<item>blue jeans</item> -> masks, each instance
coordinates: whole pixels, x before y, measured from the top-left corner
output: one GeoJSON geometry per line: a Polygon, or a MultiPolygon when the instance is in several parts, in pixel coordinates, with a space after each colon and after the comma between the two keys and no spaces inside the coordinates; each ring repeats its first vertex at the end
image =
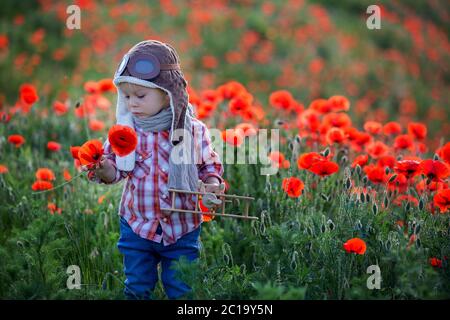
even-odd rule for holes
{"type": "MultiPolygon", "coordinates": [[[[180,256],[185,256],[189,261],[193,261],[199,257],[199,252],[200,248],[199,237],[201,229],[201,225],[196,229],[180,238],[175,244],[164,246],[162,242],[158,243],[141,237],[134,233],[124,218],[120,217],[120,238],[118,242],[118,248],[124,257],[124,272],[126,277],[124,292],[128,299],[151,299],[156,284],[158,280],[158,273],[157,264],[161,263],[162,272],[161,273],[162,282],[166,293],[169,299],[178,299],[191,292],[191,288],[185,283],[177,279],[177,271],[171,268],[173,262],[179,260],[180,256]]],[[[159,225],[157,231],[158,235],[162,233],[161,225],[159,225]]]]}

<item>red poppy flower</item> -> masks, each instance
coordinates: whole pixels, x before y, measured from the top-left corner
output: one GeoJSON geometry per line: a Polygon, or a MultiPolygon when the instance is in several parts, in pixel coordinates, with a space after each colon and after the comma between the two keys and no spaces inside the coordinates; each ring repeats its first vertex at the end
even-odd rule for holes
{"type": "Polygon", "coordinates": [[[325,115],[323,120],[323,124],[329,126],[337,127],[340,128],[344,128],[352,125],[350,117],[347,114],[343,113],[328,113],[330,114],[325,115]]]}
{"type": "Polygon", "coordinates": [[[326,160],[328,159],[318,153],[314,152],[309,152],[311,153],[306,153],[301,155],[298,159],[297,162],[299,169],[308,169],[315,163],[319,161],[326,160]]]}
{"type": "Polygon", "coordinates": [[[246,90],[244,86],[240,83],[236,81],[230,81],[222,85],[217,88],[217,93],[224,99],[230,100],[238,96],[242,93],[246,92],[246,90]]]}
{"type": "Polygon", "coordinates": [[[368,146],[367,144],[367,151],[372,158],[377,159],[380,157],[384,156],[389,151],[389,147],[387,145],[380,141],[376,141],[372,143],[371,142],[368,146]]]}
{"type": "Polygon", "coordinates": [[[39,181],[34,182],[32,186],[32,190],[35,191],[39,191],[48,190],[53,188],[53,184],[51,182],[47,181],[43,181],[37,180],[39,181]]]}
{"type": "Polygon", "coordinates": [[[359,152],[363,150],[361,149],[366,145],[372,140],[372,136],[369,134],[365,132],[360,132],[358,131],[353,133],[354,136],[351,145],[351,147],[355,150],[359,152]]]}
{"type": "Polygon", "coordinates": [[[278,109],[289,111],[293,106],[295,100],[294,99],[291,93],[286,90],[281,90],[273,92],[272,92],[269,98],[270,105],[278,109]]]}
{"type": "Polygon", "coordinates": [[[300,196],[301,195],[304,188],[304,183],[299,179],[295,177],[292,177],[288,178],[284,178],[282,182],[282,186],[283,190],[287,193],[289,197],[296,198],[300,196]]]}
{"type": "MultiPolygon", "coordinates": [[[[208,222],[212,221],[215,217],[214,215],[208,214],[202,214],[203,220],[203,222],[208,222]]],[[[203,204],[201,198],[198,204],[199,204],[199,208],[201,212],[209,212],[210,210],[203,204]]]]}
{"type": "Polygon", "coordinates": [[[89,121],[89,128],[93,131],[99,131],[103,130],[103,129],[105,125],[103,121],[93,119],[89,121]]]}
{"type": "Polygon", "coordinates": [[[58,206],[54,203],[48,203],[47,207],[50,212],[51,215],[54,215],[55,212],[59,214],[61,214],[62,210],[63,209],[56,207],[58,206]]]}
{"type": "Polygon", "coordinates": [[[84,83],[84,88],[87,93],[99,93],[100,89],[98,82],[92,81],[88,81],[84,83]]]}
{"type": "Polygon", "coordinates": [[[352,238],[343,244],[343,247],[346,252],[350,253],[354,253],[362,255],[366,252],[366,244],[362,239],[358,238],[352,238]]]}
{"type": "Polygon", "coordinates": [[[431,192],[439,191],[440,190],[444,189],[448,189],[447,183],[439,181],[432,181],[428,183],[427,179],[423,179],[416,185],[416,189],[420,195],[421,194],[426,190],[428,190],[431,192]]]}
{"type": "Polygon", "coordinates": [[[409,149],[413,147],[413,141],[410,135],[400,135],[396,137],[394,143],[394,148],[397,149],[409,149]]]}
{"type": "Polygon", "coordinates": [[[64,168],[63,175],[65,181],[69,181],[73,178],[72,177],[70,173],[69,170],[65,169],[64,168]]]}
{"type": "Polygon", "coordinates": [[[37,180],[51,181],[56,179],[54,174],[52,170],[47,168],[39,168],[36,172],[35,177],[36,175],[37,180]]]}
{"type": "Polygon", "coordinates": [[[450,142],[447,142],[443,147],[437,150],[437,153],[439,157],[447,163],[450,164],[450,142]]]}
{"type": "Polygon", "coordinates": [[[309,108],[317,111],[322,114],[324,114],[328,113],[332,111],[332,106],[327,99],[315,99],[310,103],[309,108]]]}
{"type": "Polygon", "coordinates": [[[441,268],[442,268],[442,260],[439,259],[435,257],[431,258],[429,260],[430,265],[434,267],[441,268]]]}
{"type": "Polygon", "coordinates": [[[79,159],[78,156],[78,151],[79,153],[80,146],[70,146],[70,150],[73,158],[75,159],[79,159]]]}
{"type": "Polygon", "coordinates": [[[443,213],[447,212],[450,206],[450,189],[442,189],[444,190],[440,190],[434,195],[433,202],[435,206],[439,207],[441,213],[443,213]]]}
{"type": "Polygon", "coordinates": [[[97,140],[90,140],[85,143],[79,148],[78,157],[82,165],[93,165],[99,162],[100,161],[103,154],[103,145],[101,141],[97,140]]]}
{"type": "Polygon", "coordinates": [[[236,115],[250,108],[253,101],[253,97],[249,94],[242,94],[238,96],[233,98],[229,103],[229,109],[232,114],[236,115]]]}
{"type": "Polygon", "coordinates": [[[23,144],[25,143],[25,138],[23,136],[19,135],[10,135],[8,138],[8,142],[15,145],[16,147],[17,148],[18,148],[23,144]]]}
{"type": "MultiPolygon", "coordinates": [[[[208,90],[203,90],[201,93],[201,101],[211,102],[212,103],[216,104],[220,102],[221,101],[221,97],[220,96],[216,91],[217,90],[206,89],[208,90]]],[[[246,92],[242,93],[245,94],[246,92]]]]}
{"type": "Polygon", "coordinates": [[[59,101],[55,101],[53,105],[53,110],[57,116],[60,116],[65,114],[66,112],[67,114],[68,109],[67,105],[59,101]]]}
{"type": "Polygon", "coordinates": [[[58,143],[54,141],[49,141],[47,144],[47,149],[53,152],[56,152],[60,150],[61,149],[61,145],[58,143]]]}
{"type": "Polygon", "coordinates": [[[4,174],[8,172],[9,171],[7,166],[0,164],[0,174],[4,174]]]}
{"type": "Polygon", "coordinates": [[[390,174],[387,179],[388,181],[388,188],[391,190],[397,190],[400,192],[406,192],[408,185],[408,179],[402,174],[395,174],[397,176],[391,180],[391,179],[394,175],[394,174],[390,174]]]}
{"type": "Polygon", "coordinates": [[[113,151],[116,155],[121,156],[125,156],[131,153],[136,148],[137,142],[137,135],[134,129],[130,127],[121,125],[113,125],[109,131],[108,135],[108,139],[111,145],[113,151]]]}
{"type": "Polygon", "coordinates": [[[396,206],[401,206],[403,202],[408,202],[412,204],[417,207],[419,203],[419,200],[415,197],[411,195],[401,195],[394,199],[393,204],[398,205],[396,206]]]}
{"type": "Polygon", "coordinates": [[[353,168],[357,166],[355,165],[360,165],[360,167],[364,167],[367,164],[368,160],[368,155],[360,155],[356,157],[351,166],[353,168]]]}
{"type": "Polygon", "coordinates": [[[316,132],[318,129],[320,125],[320,116],[318,112],[314,110],[310,109],[305,110],[305,111],[298,115],[296,123],[299,128],[308,130],[311,132],[316,132]]]}
{"type": "Polygon", "coordinates": [[[271,152],[268,157],[272,162],[273,165],[279,168],[289,168],[290,164],[289,160],[286,160],[284,155],[283,154],[283,153],[275,151],[276,152],[271,152]]]}
{"type": "Polygon", "coordinates": [[[327,176],[333,174],[339,170],[339,166],[335,162],[329,161],[325,160],[327,161],[319,161],[314,163],[308,170],[320,176],[327,176]]]}
{"type": "Polygon", "coordinates": [[[416,160],[402,160],[397,162],[396,166],[394,168],[395,172],[400,173],[405,175],[407,179],[409,179],[419,174],[420,174],[420,161],[416,160]]]}
{"type": "Polygon", "coordinates": [[[336,143],[340,144],[344,142],[346,138],[344,131],[342,129],[333,127],[327,131],[326,138],[326,139],[329,145],[330,144],[336,143]]]}
{"type": "Polygon", "coordinates": [[[38,99],[39,98],[37,94],[36,88],[33,85],[29,84],[25,84],[21,85],[19,90],[20,92],[20,101],[25,105],[31,105],[35,103],[38,99]]]}
{"type": "Polygon", "coordinates": [[[408,133],[415,138],[419,140],[423,139],[426,137],[427,133],[427,128],[424,124],[418,123],[409,123],[408,126],[408,133]]]}
{"type": "Polygon", "coordinates": [[[373,135],[377,135],[377,134],[381,133],[383,127],[381,123],[374,121],[366,121],[364,125],[364,130],[369,133],[373,135]]]}
{"type": "Polygon", "coordinates": [[[401,125],[397,122],[389,122],[385,124],[383,128],[383,133],[386,135],[396,135],[401,133],[402,129],[401,125]]]}
{"type": "Polygon", "coordinates": [[[445,179],[449,176],[449,170],[448,165],[442,162],[437,160],[433,160],[429,159],[430,160],[425,160],[420,163],[420,167],[423,174],[424,174],[430,179],[434,181],[437,181],[445,179]]]}
{"type": "Polygon", "coordinates": [[[237,125],[236,124],[235,130],[242,130],[244,136],[253,136],[257,134],[257,130],[253,124],[249,123],[241,123],[237,125]]]}
{"type": "Polygon", "coordinates": [[[394,168],[395,164],[396,164],[396,160],[394,156],[386,155],[387,156],[383,156],[378,159],[377,164],[379,166],[385,168],[385,167],[394,168]]]}
{"type": "Polygon", "coordinates": [[[385,169],[376,165],[372,164],[371,164],[364,167],[364,171],[367,175],[368,179],[374,183],[379,183],[383,184],[387,181],[387,176],[385,172],[385,169]]]}
{"type": "Polygon", "coordinates": [[[102,92],[115,92],[116,90],[116,89],[113,83],[112,79],[103,79],[98,82],[98,87],[101,93],[102,92]]]}
{"type": "Polygon", "coordinates": [[[331,107],[331,110],[334,112],[344,111],[348,111],[350,106],[350,102],[349,101],[346,97],[337,95],[335,96],[333,96],[328,99],[328,102],[331,107]]]}
{"type": "Polygon", "coordinates": [[[228,129],[222,131],[222,139],[227,143],[234,146],[240,146],[243,142],[244,141],[241,130],[228,129]]]}

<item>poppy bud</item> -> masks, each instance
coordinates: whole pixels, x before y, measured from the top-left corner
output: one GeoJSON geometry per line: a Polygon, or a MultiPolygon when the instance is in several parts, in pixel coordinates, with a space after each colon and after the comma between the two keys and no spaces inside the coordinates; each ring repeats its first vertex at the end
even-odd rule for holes
{"type": "Polygon", "coordinates": [[[409,201],[408,203],[407,201],[406,207],[405,205],[405,210],[408,211],[409,211],[411,206],[409,201]]]}
{"type": "Polygon", "coordinates": [[[414,230],[414,234],[418,234],[420,232],[421,228],[422,227],[418,224],[415,228],[414,230]]]}
{"type": "Polygon", "coordinates": [[[357,220],[356,224],[355,225],[355,229],[357,230],[361,230],[362,228],[362,224],[360,220],[357,220]]]}
{"type": "Polygon", "coordinates": [[[299,144],[301,143],[301,139],[300,135],[297,134],[295,137],[295,142],[299,144]]]}
{"type": "Polygon", "coordinates": [[[348,191],[350,189],[352,185],[351,180],[350,178],[347,178],[345,182],[345,186],[348,191]]]}
{"type": "Polygon", "coordinates": [[[419,238],[415,241],[415,243],[417,248],[420,248],[421,246],[421,242],[419,238]]]}
{"type": "Polygon", "coordinates": [[[387,196],[385,196],[384,199],[384,206],[386,209],[389,205],[389,200],[387,196]]]}
{"type": "Polygon", "coordinates": [[[321,227],[321,231],[323,234],[326,230],[326,227],[323,223],[321,227]]]}
{"type": "Polygon", "coordinates": [[[79,108],[81,104],[80,101],[77,101],[75,105],[75,108],[79,108]]]}
{"type": "Polygon", "coordinates": [[[276,119],[274,123],[275,123],[276,126],[283,126],[285,123],[286,122],[280,119],[276,119]]]}
{"type": "Polygon", "coordinates": [[[296,251],[294,251],[292,255],[291,262],[291,268],[294,270],[296,270],[297,266],[298,252],[296,251]]]}
{"type": "Polygon", "coordinates": [[[385,244],[385,247],[387,251],[389,251],[391,247],[391,245],[392,245],[390,240],[388,239],[385,244]]]}
{"type": "Polygon", "coordinates": [[[360,194],[360,198],[359,196],[361,203],[363,203],[365,202],[365,197],[364,193],[361,192],[360,194]]]}
{"type": "Polygon", "coordinates": [[[434,160],[436,161],[441,159],[439,157],[438,155],[439,154],[434,154],[433,159],[434,160]]]}
{"type": "Polygon", "coordinates": [[[328,202],[329,201],[329,197],[326,195],[322,193],[321,192],[321,197],[326,201],[328,202]]]}
{"type": "Polygon", "coordinates": [[[362,180],[363,183],[366,184],[367,184],[368,180],[368,178],[369,177],[365,176],[364,177],[362,180]]]}
{"type": "Polygon", "coordinates": [[[328,226],[331,232],[332,231],[335,229],[335,225],[331,219],[330,218],[327,222],[328,226]]]}
{"type": "Polygon", "coordinates": [[[403,157],[404,156],[400,155],[398,156],[397,156],[396,160],[399,161],[401,161],[403,157]]]}
{"type": "Polygon", "coordinates": [[[424,208],[424,200],[421,198],[419,201],[419,206],[418,204],[419,210],[423,210],[424,208]]]}
{"type": "Polygon", "coordinates": [[[390,172],[390,169],[391,168],[387,167],[385,169],[385,173],[387,176],[390,172]]]}
{"type": "Polygon", "coordinates": [[[328,157],[328,156],[330,153],[330,149],[328,146],[322,153],[324,157],[328,157]]]}
{"type": "Polygon", "coordinates": [[[395,174],[391,176],[389,180],[389,183],[391,183],[397,178],[397,174],[395,174]]]}
{"type": "Polygon", "coordinates": [[[289,142],[288,146],[291,151],[293,150],[294,146],[292,142],[289,142]]]}
{"type": "Polygon", "coordinates": [[[347,163],[348,159],[346,156],[343,156],[341,159],[341,164],[344,165],[347,163]]]}
{"type": "Polygon", "coordinates": [[[360,176],[362,171],[361,167],[358,163],[355,168],[356,168],[356,172],[358,176],[360,176]]]}
{"type": "Polygon", "coordinates": [[[366,195],[366,201],[368,204],[371,200],[371,198],[368,192],[366,195]]]}
{"type": "Polygon", "coordinates": [[[374,215],[377,215],[378,211],[378,207],[376,203],[375,202],[372,206],[372,211],[374,215]]]}

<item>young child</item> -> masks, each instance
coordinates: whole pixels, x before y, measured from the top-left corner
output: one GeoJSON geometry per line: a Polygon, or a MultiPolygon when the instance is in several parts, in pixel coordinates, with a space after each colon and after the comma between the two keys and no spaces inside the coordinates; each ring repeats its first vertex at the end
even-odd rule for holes
{"type": "MultiPolygon", "coordinates": [[[[104,143],[104,155],[98,167],[90,171],[88,175],[89,180],[102,184],[114,184],[126,178],[120,203],[120,238],[117,245],[124,258],[124,270],[126,277],[124,292],[129,299],[143,299],[150,298],[158,280],[158,264],[161,263],[161,278],[166,293],[169,299],[186,298],[192,289],[186,284],[180,281],[171,266],[184,255],[190,262],[199,256],[199,236],[201,229],[202,215],[182,212],[171,212],[164,210],[171,207],[171,195],[168,191],[169,188],[197,191],[199,179],[206,183],[208,192],[218,192],[222,181],[223,167],[217,154],[212,147],[209,131],[203,123],[194,117],[192,107],[188,102],[187,83],[180,68],[178,55],[172,46],[158,41],[148,40],[136,44],[124,57],[114,77],[114,83],[118,90],[118,99],[116,112],[117,124],[126,125],[135,129],[138,137],[138,143],[135,151],[124,157],[115,156],[108,141],[104,143]],[[175,149],[192,152],[189,163],[177,161],[172,155],[175,149]],[[194,161],[194,155],[201,160],[194,161]]],[[[195,197],[184,194],[177,194],[175,201],[177,209],[195,210],[195,197]]]]}

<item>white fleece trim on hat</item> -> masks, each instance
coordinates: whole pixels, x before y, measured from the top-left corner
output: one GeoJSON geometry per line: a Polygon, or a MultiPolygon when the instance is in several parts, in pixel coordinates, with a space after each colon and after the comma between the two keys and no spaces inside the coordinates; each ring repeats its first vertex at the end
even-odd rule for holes
{"type": "MultiPolygon", "coordinates": [[[[113,82],[117,89],[118,93],[118,97],[116,110],[116,114],[117,124],[124,125],[128,126],[135,129],[132,114],[127,108],[123,92],[122,91],[119,86],[120,83],[129,83],[139,85],[144,87],[161,89],[169,95],[171,109],[173,116],[171,130],[170,143],[172,143],[172,137],[174,129],[175,116],[175,112],[173,100],[171,92],[162,87],[159,86],[152,82],[134,77],[130,76],[119,76],[114,78],[113,82]]],[[[133,171],[135,164],[135,151],[133,151],[125,157],[116,156],[116,165],[119,170],[128,171],[133,171]]]]}

